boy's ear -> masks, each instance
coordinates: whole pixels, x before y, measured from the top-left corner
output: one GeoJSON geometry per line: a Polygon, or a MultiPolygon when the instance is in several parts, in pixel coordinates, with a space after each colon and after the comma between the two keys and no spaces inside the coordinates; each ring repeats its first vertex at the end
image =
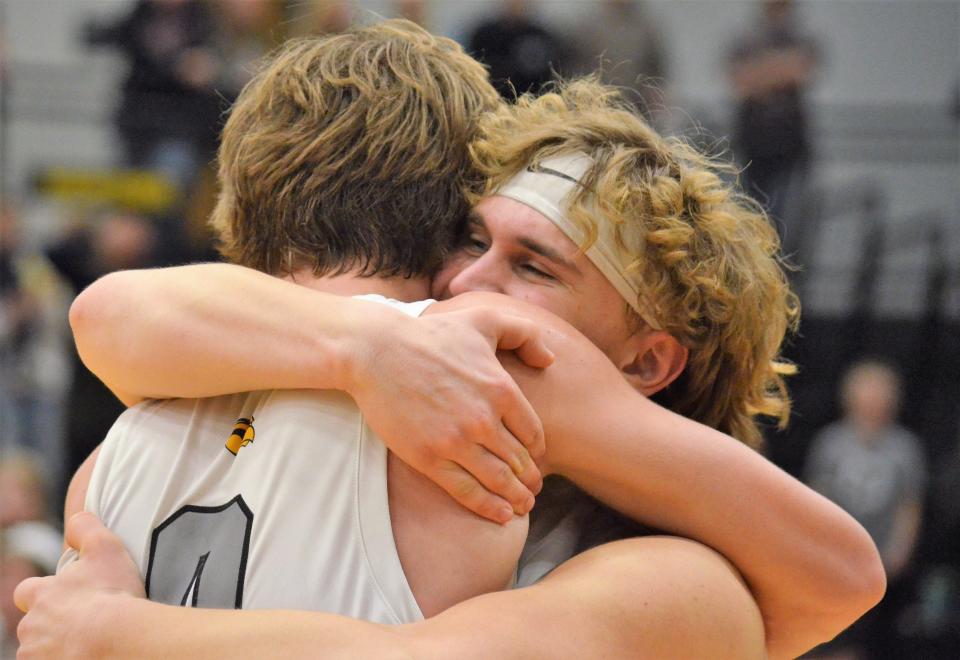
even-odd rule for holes
{"type": "Polygon", "coordinates": [[[684,370],[688,357],[688,349],[682,346],[677,339],[665,332],[652,330],[634,335],[630,340],[630,346],[620,367],[621,371],[632,386],[646,396],[651,396],[670,385],[684,370]]]}

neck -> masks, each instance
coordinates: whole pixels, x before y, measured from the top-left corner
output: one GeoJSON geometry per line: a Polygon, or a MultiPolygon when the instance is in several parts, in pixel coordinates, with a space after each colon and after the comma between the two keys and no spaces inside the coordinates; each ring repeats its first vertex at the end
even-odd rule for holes
{"type": "Polygon", "coordinates": [[[406,302],[421,300],[429,297],[429,280],[425,277],[408,278],[398,277],[365,277],[354,273],[317,277],[308,269],[302,269],[282,278],[293,283],[327,293],[345,296],[368,294],[376,294],[406,302]]]}

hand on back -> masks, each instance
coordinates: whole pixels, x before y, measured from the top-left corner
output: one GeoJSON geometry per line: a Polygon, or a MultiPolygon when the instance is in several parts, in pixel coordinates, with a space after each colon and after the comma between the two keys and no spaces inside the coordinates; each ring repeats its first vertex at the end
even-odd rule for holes
{"type": "Polygon", "coordinates": [[[463,506],[481,516],[502,523],[529,511],[543,481],[535,460],[543,456],[545,449],[542,425],[532,407],[496,357],[496,350],[511,350],[530,367],[545,368],[554,360],[536,325],[527,319],[489,308],[477,307],[427,315],[408,323],[395,323],[378,334],[379,340],[363,346],[355,356],[353,386],[349,389],[371,427],[397,456],[435,482],[463,506]]]}
{"type": "Polygon", "coordinates": [[[91,513],[81,512],[71,517],[66,523],[65,543],[79,552],[79,558],[63,568],[54,576],[31,578],[19,584],[14,594],[15,604],[26,613],[18,628],[20,647],[17,658],[45,658],[96,657],[101,651],[89,646],[98,636],[95,629],[99,625],[111,625],[99,605],[107,598],[125,597],[144,598],[145,594],[139,571],[118,537],[113,534],[91,513]]]}

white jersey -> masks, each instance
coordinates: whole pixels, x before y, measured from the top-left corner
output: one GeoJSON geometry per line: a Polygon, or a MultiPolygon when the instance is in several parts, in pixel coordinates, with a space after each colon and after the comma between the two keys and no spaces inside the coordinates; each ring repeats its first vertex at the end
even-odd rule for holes
{"type": "MultiPolygon", "coordinates": [[[[381,623],[403,623],[423,619],[403,572],[392,533],[387,490],[387,449],[366,424],[353,399],[334,391],[262,391],[209,398],[156,401],[137,405],[121,415],[104,442],[90,482],[85,506],[121,537],[143,574],[149,599],[176,605],[229,608],[282,608],[324,611],[381,623]]],[[[431,302],[402,303],[370,296],[417,316],[431,302]]]]}

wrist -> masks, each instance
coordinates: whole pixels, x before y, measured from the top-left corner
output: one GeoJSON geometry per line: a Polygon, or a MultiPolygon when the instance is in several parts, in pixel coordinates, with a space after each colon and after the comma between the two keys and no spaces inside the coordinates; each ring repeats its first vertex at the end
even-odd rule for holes
{"type": "Polygon", "coordinates": [[[355,398],[369,386],[374,376],[374,368],[383,352],[397,346],[398,330],[413,320],[405,315],[378,304],[366,301],[348,300],[343,313],[339,318],[338,340],[330,352],[334,360],[331,369],[335,375],[335,383],[326,386],[344,391],[355,398]]]}
{"type": "Polygon", "coordinates": [[[144,619],[137,619],[137,612],[142,604],[148,601],[124,593],[101,591],[91,595],[85,604],[88,615],[81,620],[82,629],[75,635],[78,657],[113,658],[130,657],[136,654],[136,649],[131,646],[132,631],[143,625],[144,619]]]}

